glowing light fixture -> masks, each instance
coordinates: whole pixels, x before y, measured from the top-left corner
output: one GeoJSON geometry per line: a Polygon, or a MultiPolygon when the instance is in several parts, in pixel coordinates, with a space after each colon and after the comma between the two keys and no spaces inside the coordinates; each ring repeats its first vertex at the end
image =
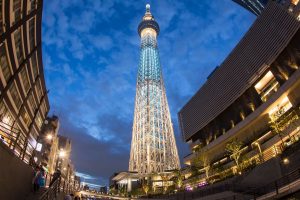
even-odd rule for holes
{"type": "Polygon", "coordinates": [[[63,149],[59,151],[59,157],[63,158],[64,157],[66,156],[66,153],[63,149]]]}
{"type": "Polygon", "coordinates": [[[47,140],[52,140],[53,137],[52,134],[49,134],[46,136],[47,140]]]}

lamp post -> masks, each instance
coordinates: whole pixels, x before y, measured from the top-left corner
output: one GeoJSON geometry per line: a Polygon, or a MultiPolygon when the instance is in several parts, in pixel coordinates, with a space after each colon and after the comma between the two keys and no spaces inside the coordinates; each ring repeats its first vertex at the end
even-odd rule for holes
{"type": "Polygon", "coordinates": [[[259,156],[261,161],[264,161],[262,152],[261,147],[259,143],[260,142],[255,141],[253,144],[257,146],[259,150],[259,156]]]}
{"type": "Polygon", "coordinates": [[[53,135],[51,134],[47,134],[46,138],[49,142],[50,141],[53,139],[53,135]]]}
{"type": "Polygon", "coordinates": [[[58,161],[62,159],[66,156],[66,151],[65,153],[64,149],[60,149],[58,153],[58,156],[56,160],[56,165],[55,169],[57,170],[58,166],[58,161]]]}

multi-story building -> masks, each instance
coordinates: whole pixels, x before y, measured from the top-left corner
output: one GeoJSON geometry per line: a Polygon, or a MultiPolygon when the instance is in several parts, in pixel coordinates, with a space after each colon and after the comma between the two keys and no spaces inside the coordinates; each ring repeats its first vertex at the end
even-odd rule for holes
{"type": "Polygon", "coordinates": [[[235,141],[241,146],[236,150],[251,161],[258,163],[266,161],[283,152],[286,147],[299,140],[300,136],[300,55],[300,23],[299,19],[300,5],[296,5],[292,10],[275,2],[270,1],[260,16],[253,24],[245,35],[221,65],[213,73],[198,91],[178,113],[183,139],[190,145],[192,153],[184,158],[185,164],[190,165],[194,164],[195,159],[200,158],[202,167],[219,165],[224,169],[236,169],[236,165],[228,151],[228,145],[235,141]]]}
{"type": "MultiPolygon", "coordinates": [[[[269,0],[233,0],[233,1],[251,12],[256,15],[260,15],[262,11],[263,11],[269,0]]],[[[274,0],[277,2],[285,6],[293,8],[297,4],[299,0],[274,0]]]]}
{"type": "Polygon", "coordinates": [[[73,165],[71,163],[70,157],[72,148],[71,141],[68,137],[63,136],[59,135],[58,138],[58,147],[59,151],[58,153],[58,157],[56,161],[56,167],[54,168],[61,170],[62,175],[66,176],[64,177],[69,177],[69,175],[73,173],[69,173],[74,171],[73,165]]]}
{"type": "Polygon", "coordinates": [[[268,1],[269,0],[232,0],[241,6],[248,10],[254,14],[258,16],[259,15],[260,15],[268,1]]]}
{"type": "Polygon", "coordinates": [[[38,141],[38,145],[40,145],[40,149],[36,149],[36,157],[38,157],[38,164],[42,164],[43,166],[47,168],[49,173],[52,174],[55,172],[56,159],[58,158],[58,136],[59,124],[59,120],[57,116],[53,116],[51,117],[47,117],[42,128],[41,134],[39,136],[38,141]]]}
{"type": "Polygon", "coordinates": [[[43,122],[49,110],[49,105],[44,77],[42,58],[41,30],[42,10],[43,0],[0,0],[0,93],[0,133],[2,142],[6,144],[23,160],[28,163],[31,161],[32,155],[37,143],[36,141],[40,133],[43,122]]]}

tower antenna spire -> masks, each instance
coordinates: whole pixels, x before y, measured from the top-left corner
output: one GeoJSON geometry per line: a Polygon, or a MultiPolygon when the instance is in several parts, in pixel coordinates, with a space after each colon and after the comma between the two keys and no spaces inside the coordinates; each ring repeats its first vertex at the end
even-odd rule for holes
{"type": "Polygon", "coordinates": [[[150,13],[150,4],[146,4],[146,13],[150,13]]]}

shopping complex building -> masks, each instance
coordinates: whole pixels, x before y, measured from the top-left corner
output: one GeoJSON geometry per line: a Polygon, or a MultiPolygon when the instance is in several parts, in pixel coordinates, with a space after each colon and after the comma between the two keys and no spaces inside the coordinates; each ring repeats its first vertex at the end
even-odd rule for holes
{"type": "Polygon", "coordinates": [[[11,0],[6,1],[0,0],[0,11],[0,76],[0,128],[1,139],[24,161],[29,162],[34,149],[44,120],[49,110],[49,104],[45,85],[42,60],[41,33],[42,1],[30,0],[23,1],[21,0],[11,0]]]}
{"type": "MultiPolygon", "coordinates": [[[[50,175],[56,170],[52,167],[58,162],[54,159],[60,155],[62,150],[58,151],[58,141],[57,135],[58,127],[58,118],[47,118],[50,107],[45,83],[42,58],[42,46],[41,37],[43,0],[0,0],[0,155],[0,167],[1,177],[0,184],[1,186],[0,195],[2,199],[23,199],[31,192],[31,185],[33,178],[33,167],[39,165],[47,171],[49,175],[46,184],[49,184],[50,175]],[[13,180],[11,177],[12,173],[14,176],[13,180]]],[[[69,160],[70,149],[67,155],[59,157],[68,161],[67,167],[62,167],[62,173],[65,183],[70,182],[68,177],[75,178],[73,167],[69,160]],[[69,172],[67,176],[64,173],[64,168],[69,172]]]]}
{"type": "MultiPolygon", "coordinates": [[[[241,173],[241,168],[254,167],[280,155],[290,146],[298,142],[300,138],[300,69],[300,23],[299,18],[300,6],[298,2],[287,3],[282,5],[270,0],[265,8],[241,40],[220,66],[213,71],[203,85],[178,113],[179,121],[183,139],[188,143],[192,152],[184,158],[184,163],[189,166],[201,166],[198,184],[202,180],[204,184],[208,177],[212,177],[221,171],[230,174],[241,173]],[[230,153],[228,146],[235,146],[236,150],[230,153]],[[244,167],[238,166],[239,161],[244,167]],[[208,170],[214,168],[219,170],[208,170]]],[[[192,172],[186,169],[186,179],[191,176],[192,172]]],[[[214,177],[214,182],[218,179],[214,177]]]]}

